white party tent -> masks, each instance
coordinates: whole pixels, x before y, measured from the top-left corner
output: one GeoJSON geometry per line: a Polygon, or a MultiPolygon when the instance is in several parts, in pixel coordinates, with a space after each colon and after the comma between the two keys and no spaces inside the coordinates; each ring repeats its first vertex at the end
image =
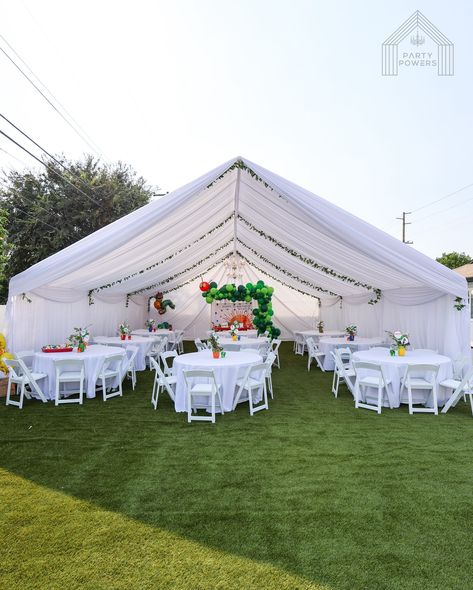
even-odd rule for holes
{"type": "Polygon", "coordinates": [[[227,162],[196,180],[122,218],[26,270],[11,280],[7,313],[7,331],[10,350],[38,348],[46,343],[62,343],[75,326],[91,325],[92,335],[113,335],[121,321],[127,320],[133,328],[143,327],[146,318],[156,313],[148,310],[149,298],[159,291],[175,302],[177,308],[159,317],[184,330],[187,338],[204,337],[210,325],[210,306],[202,297],[198,287],[201,278],[227,283],[223,261],[235,252],[246,260],[244,282],[262,280],[274,287],[274,323],[281,328],[283,338],[291,338],[295,330],[314,328],[317,317],[323,319],[327,329],[342,329],[349,324],[357,324],[359,336],[383,335],[385,330],[408,330],[413,346],[433,348],[454,357],[469,352],[469,315],[466,307],[461,310],[455,309],[456,298],[466,304],[467,284],[463,277],[340,208],[246,159],[238,158],[227,162]]]}

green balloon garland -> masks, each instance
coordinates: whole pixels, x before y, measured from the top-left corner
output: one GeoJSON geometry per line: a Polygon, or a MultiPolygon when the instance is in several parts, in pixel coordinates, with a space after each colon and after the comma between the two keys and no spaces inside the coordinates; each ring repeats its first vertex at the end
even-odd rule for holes
{"type": "Polygon", "coordinates": [[[253,323],[256,328],[259,336],[267,331],[271,339],[278,338],[281,333],[280,329],[273,325],[272,318],[274,312],[272,308],[272,295],[274,291],[273,287],[266,285],[260,279],[256,284],[248,283],[245,285],[226,284],[219,288],[217,284],[213,281],[209,283],[209,289],[201,293],[207,303],[211,304],[215,300],[228,300],[234,302],[238,301],[247,302],[254,300],[258,303],[258,307],[253,309],[253,323]]]}

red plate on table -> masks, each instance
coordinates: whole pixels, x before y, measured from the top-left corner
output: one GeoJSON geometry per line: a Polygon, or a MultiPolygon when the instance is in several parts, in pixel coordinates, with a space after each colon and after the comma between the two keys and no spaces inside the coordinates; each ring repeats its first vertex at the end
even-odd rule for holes
{"type": "Polygon", "coordinates": [[[73,347],[54,348],[42,347],[42,352],[47,353],[56,353],[67,352],[71,352],[73,351],[73,347]]]}

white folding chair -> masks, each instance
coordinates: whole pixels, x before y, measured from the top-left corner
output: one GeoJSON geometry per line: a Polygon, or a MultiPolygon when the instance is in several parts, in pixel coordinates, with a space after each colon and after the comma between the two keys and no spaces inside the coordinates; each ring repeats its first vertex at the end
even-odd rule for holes
{"type": "Polygon", "coordinates": [[[355,408],[362,408],[376,411],[380,415],[385,399],[391,409],[392,407],[388,392],[388,386],[391,382],[386,376],[383,367],[376,363],[353,361],[353,369],[356,375],[355,386],[355,408]],[[377,388],[377,403],[375,404],[368,402],[367,388],[377,388]],[[361,371],[368,371],[369,375],[361,376],[361,371]]]}
{"type": "Polygon", "coordinates": [[[161,352],[165,352],[167,348],[168,340],[167,335],[162,337],[154,337],[149,339],[153,341],[151,342],[150,348],[147,353],[147,363],[151,371],[152,369],[150,359],[153,358],[159,363],[159,360],[161,352]]]}
{"type": "Polygon", "coordinates": [[[135,360],[137,355],[139,351],[139,347],[130,345],[125,348],[127,359],[127,363],[124,370],[122,380],[126,377],[131,379],[132,387],[133,391],[135,388],[137,379],[136,376],[135,360]]]}
{"type": "Polygon", "coordinates": [[[172,350],[170,351],[165,351],[160,353],[160,359],[163,365],[164,373],[167,376],[171,376],[173,373],[173,368],[172,366],[168,364],[168,359],[172,359],[177,358],[178,354],[177,350],[172,350]]]}
{"type": "Polygon", "coordinates": [[[56,380],[55,389],[55,405],[71,403],[76,403],[83,404],[83,396],[85,376],[84,360],[80,359],[53,359],[56,380]],[[69,385],[74,383],[79,384],[78,389],[61,389],[61,384],[69,385]],[[78,397],[73,396],[78,395],[78,397]]]}
{"type": "Polygon", "coordinates": [[[279,339],[274,339],[270,342],[270,346],[269,351],[273,351],[276,356],[276,364],[278,368],[280,368],[279,349],[279,348],[281,344],[281,340],[279,339]]]}
{"type": "Polygon", "coordinates": [[[402,396],[407,388],[407,401],[409,408],[409,414],[418,413],[433,413],[438,416],[437,383],[437,378],[439,370],[439,365],[425,364],[421,364],[413,365],[409,364],[406,368],[404,376],[401,383],[400,396],[400,403],[406,403],[406,399],[402,396]],[[419,400],[419,395],[417,392],[415,400],[411,389],[419,390],[427,393],[423,400],[419,400]],[[430,397],[430,392],[432,395],[432,400],[433,408],[425,407],[430,397]],[[417,408],[413,406],[416,404],[424,404],[424,408],[417,408]],[[412,376],[413,372],[414,374],[422,373],[424,377],[412,376]]]}
{"type": "Polygon", "coordinates": [[[265,364],[267,368],[266,373],[267,390],[268,390],[270,394],[272,399],[274,398],[273,392],[272,377],[272,367],[276,359],[274,352],[270,351],[267,355],[265,360],[265,364]]]}
{"type": "Polygon", "coordinates": [[[323,360],[325,356],[325,353],[321,352],[317,345],[312,337],[306,338],[306,343],[308,351],[308,371],[310,371],[312,360],[315,360],[318,366],[322,372],[326,372],[323,366],[323,360]]]}
{"type": "Polygon", "coordinates": [[[264,362],[248,367],[244,378],[238,379],[236,384],[238,391],[234,401],[233,409],[235,409],[238,403],[245,401],[249,401],[249,412],[252,417],[255,412],[266,409],[269,409],[266,382],[267,366],[264,362]],[[253,397],[258,391],[262,391],[262,403],[255,405],[255,401],[253,397]],[[247,392],[247,397],[242,398],[242,396],[245,391],[247,392]]]}
{"type": "Polygon", "coordinates": [[[221,413],[224,414],[223,406],[219,387],[216,381],[214,372],[212,370],[208,371],[204,370],[192,370],[183,372],[187,390],[187,404],[188,422],[197,421],[210,421],[215,424],[216,406],[216,399],[218,398],[221,413]],[[195,414],[198,408],[208,410],[209,404],[211,409],[210,415],[201,415],[195,414]],[[203,402],[197,398],[204,398],[203,402]],[[201,382],[203,378],[206,382],[201,382]],[[198,382],[194,381],[198,378],[198,382]]]}
{"type": "Polygon", "coordinates": [[[166,376],[163,372],[158,362],[153,358],[150,359],[152,370],[155,370],[155,375],[153,385],[151,402],[155,410],[157,409],[159,395],[162,389],[166,390],[166,391],[173,402],[175,401],[175,392],[173,388],[176,388],[177,378],[174,376],[166,376]]]}
{"type": "Polygon", "coordinates": [[[445,404],[440,413],[445,413],[452,407],[456,406],[456,405],[462,396],[466,402],[465,396],[468,395],[470,399],[471,410],[473,416],[473,367],[470,367],[460,380],[454,378],[445,380],[439,383],[439,385],[453,390],[452,394],[445,404]]]}
{"type": "Polygon", "coordinates": [[[200,338],[196,338],[194,341],[197,351],[201,352],[202,351],[207,349],[206,345],[202,342],[200,338]]]}
{"type": "Polygon", "coordinates": [[[43,392],[37,382],[47,377],[45,373],[31,372],[22,359],[4,359],[5,364],[9,367],[8,386],[6,400],[6,405],[13,405],[22,409],[24,398],[30,399],[31,397],[38,398],[46,404],[47,400],[43,392]],[[12,387],[13,383],[17,388],[17,394],[19,388],[19,401],[12,399],[12,387]]]}
{"type": "Polygon", "coordinates": [[[116,354],[118,355],[111,355],[104,358],[102,364],[97,380],[101,385],[97,386],[98,391],[102,390],[103,400],[104,401],[113,397],[123,395],[122,388],[122,364],[124,360],[123,355],[116,354]],[[111,393],[107,393],[107,380],[111,380],[113,379],[118,381],[118,385],[115,392],[111,391],[113,385],[108,384],[108,389],[111,393]]]}
{"type": "Polygon", "coordinates": [[[172,334],[168,342],[168,346],[169,350],[175,350],[179,353],[183,353],[183,335],[184,331],[182,330],[175,330],[172,334]]]}
{"type": "Polygon", "coordinates": [[[21,359],[31,372],[33,369],[33,362],[35,354],[35,352],[31,350],[29,351],[21,351],[14,354],[17,359],[21,359]]]}
{"type": "Polygon", "coordinates": [[[303,356],[305,353],[306,346],[306,342],[304,336],[300,333],[295,331],[294,336],[294,342],[293,349],[295,354],[303,356]]]}
{"type": "Polygon", "coordinates": [[[334,371],[332,385],[332,393],[337,399],[339,386],[341,383],[345,383],[352,395],[354,395],[354,382],[356,375],[352,368],[343,362],[339,352],[338,353],[338,348],[333,351],[329,351],[334,361],[335,366],[334,371]]]}
{"type": "Polygon", "coordinates": [[[337,347],[335,350],[340,357],[341,360],[346,366],[351,367],[352,357],[352,352],[351,348],[347,346],[348,347],[337,347]]]}

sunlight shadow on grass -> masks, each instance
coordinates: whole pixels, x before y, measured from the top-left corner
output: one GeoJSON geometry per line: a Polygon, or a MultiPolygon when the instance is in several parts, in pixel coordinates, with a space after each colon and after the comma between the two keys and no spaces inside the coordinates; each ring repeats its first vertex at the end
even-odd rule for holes
{"type": "Polygon", "coordinates": [[[147,588],[195,590],[226,589],[331,590],[326,586],[321,586],[267,564],[232,555],[180,537],[173,533],[155,528],[39,485],[0,469],[0,535],[3,541],[0,550],[0,586],[11,590],[39,588],[70,590],[77,588],[95,590],[147,588]]]}

